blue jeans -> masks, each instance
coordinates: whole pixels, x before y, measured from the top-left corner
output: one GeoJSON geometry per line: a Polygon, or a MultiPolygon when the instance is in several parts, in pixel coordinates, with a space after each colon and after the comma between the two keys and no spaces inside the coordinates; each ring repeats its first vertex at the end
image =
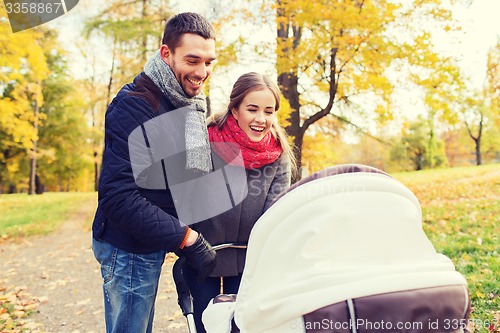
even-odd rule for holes
{"type": "Polygon", "coordinates": [[[151,333],[152,329],[155,302],[161,270],[167,251],[160,251],[149,254],[134,254],[119,249],[105,242],[93,239],[92,246],[95,257],[100,264],[103,284],[106,333],[151,333]]]}

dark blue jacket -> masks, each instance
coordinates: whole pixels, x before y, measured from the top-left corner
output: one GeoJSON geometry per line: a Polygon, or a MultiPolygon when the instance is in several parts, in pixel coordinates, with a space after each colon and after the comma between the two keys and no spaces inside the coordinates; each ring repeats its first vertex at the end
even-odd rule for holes
{"type": "Polygon", "coordinates": [[[172,196],[167,184],[166,189],[160,190],[145,189],[138,186],[134,178],[129,150],[128,141],[131,132],[145,123],[163,113],[173,110],[173,106],[148,77],[142,73],[135,78],[133,83],[128,84],[123,87],[109,106],[105,118],[105,145],[103,155],[102,170],[99,181],[98,196],[98,206],[92,226],[94,239],[105,241],[125,251],[135,253],[149,253],[161,250],[174,251],[181,243],[187,231],[187,227],[178,220],[172,196]]]}

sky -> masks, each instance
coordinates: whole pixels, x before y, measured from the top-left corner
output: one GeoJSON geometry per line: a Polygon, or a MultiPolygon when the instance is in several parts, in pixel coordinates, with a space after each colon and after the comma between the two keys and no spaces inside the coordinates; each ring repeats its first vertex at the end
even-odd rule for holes
{"type": "MultiPolygon", "coordinates": [[[[461,63],[466,74],[470,76],[475,86],[479,88],[484,84],[486,68],[486,56],[488,49],[495,45],[500,32],[500,24],[497,17],[500,12],[500,0],[473,0],[472,5],[467,8],[462,5],[457,5],[454,10],[454,15],[462,24],[464,28],[463,33],[453,39],[448,36],[436,36],[438,43],[444,53],[452,54],[461,58],[461,63]]],[[[85,75],[87,70],[85,63],[79,54],[78,47],[83,39],[80,35],[83,19],[98,12],[101,1],[93,0],[80,0],[77,6],[65,15],[47,24],[60,32],[60,39],[63,45],[70,53],[69,65],[75,77],[81,77],[85,75]]],[[[227,88],[220,89],[223,96],[219,99],[225,99],[229,92],[223,94],[222,90],[229,89],[236,78],[242,73],[249,70],[266,71],[270,69],[264,65],[257,62],[253,64],[243,64],[221,77],[220,81],[228,82],[227,88]]],[[[174,0],[174,6],[179,11],[196,11],[206,16],[209,0],[198,0],[195,7],[192,1],[174,0]]],[[[96,57],[101,59],[104,72],[109,67],[106,60],[111,58],[104,47],[97,46],[93,48],[96,57]]],[[[213,74],[215,79],[217,72],[216,67],[213,74]]],[[[270,36],[274,38],[274,34],[270,36]]]]}
{"type": "Polygon", "coordinates": [[[448,49],[463,55],[463,64],[465,69],[471,76],[476,86],[482,86],[485,78],[487,54],[489,48],[495,45],[500,34],[500,23],[498,19],[498,13],[500,13],[500,1],[496,0],[474,0],[471,6],[467,9],[459,5],[454,13],[464,26],[464,34],[461,44],[452,42],[448,49]]]}

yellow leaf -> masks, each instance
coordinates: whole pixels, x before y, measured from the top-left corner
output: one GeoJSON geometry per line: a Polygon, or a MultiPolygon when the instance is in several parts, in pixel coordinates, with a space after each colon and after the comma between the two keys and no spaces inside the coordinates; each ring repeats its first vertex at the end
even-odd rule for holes
{"type": "Polygon", "coordinates": [[[14,321],[10,318],[8,318],[5,323],[5,329],[8,330],[12,330],[14,326],[14,321]]]}

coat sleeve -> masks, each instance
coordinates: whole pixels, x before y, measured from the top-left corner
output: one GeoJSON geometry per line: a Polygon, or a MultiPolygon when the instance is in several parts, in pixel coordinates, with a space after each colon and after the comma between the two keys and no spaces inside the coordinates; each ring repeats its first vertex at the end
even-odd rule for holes
{"type": "Polygon", "coordinates": [[[99,207],[107,219],[108,223],[114,223],[115,227],[147,244],[159,244],[158,248],[173,251],[178,247],[187,231],[187,227],[174,216],[170,215],[144,197],[135,181],[131,163],[128,141],[130,133],[147,121],[153,118],[150,105],[143,98],[132,96],[126,96],[111,110],[107,113],[105,121],[105,149],[103,159],[103,167],[99,187],[99,207]]]}
{"type": "Polygon", "coordinates": [[[290,160],[288,156],[282,154],[279,159],[279,163],[277,169],[274,179],[273,179],[267,195],[263,211],[264,212],[274,203],[274,199],[282,192],[288,188],[291,184],[291,165],[290,160]]]}

